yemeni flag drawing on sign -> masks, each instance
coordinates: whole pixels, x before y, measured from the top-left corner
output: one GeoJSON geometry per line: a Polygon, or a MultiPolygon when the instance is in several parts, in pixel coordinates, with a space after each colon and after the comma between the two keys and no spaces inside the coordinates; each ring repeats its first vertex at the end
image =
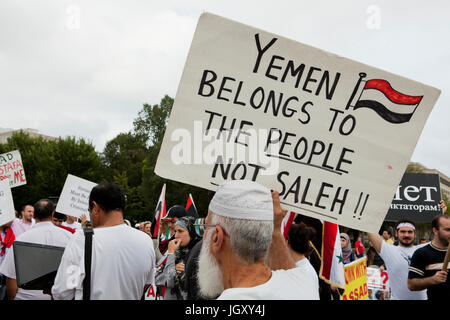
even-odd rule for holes
{"type": "Polygon", "coordinates": [[[365,73],[361,73],[352,98],[358,97],[357,101],[353,105],[353,109],[356,110],[360,108],[368,108],[374,111],[385,120],[391,123],[401,123],[408,122],[411,118],[424,96],[413,96],[402,93],[393,89],[388,81],[381,79],[373,79],[365,81],[361,79],[367,75],[365,73]]]}

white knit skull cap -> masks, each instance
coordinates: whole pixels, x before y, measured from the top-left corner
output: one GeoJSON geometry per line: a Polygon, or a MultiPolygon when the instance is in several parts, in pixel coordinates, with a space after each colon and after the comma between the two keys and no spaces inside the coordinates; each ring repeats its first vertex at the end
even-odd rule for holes
{"type": "Polygon", "coordinates": [[[270,190],[260,184],[246,180],[232,180],[224,183],[217,189],[215,194],[209,205],[209,209],[215,214],[226,217],[240,219],[273,221],[273,204],[270,190]]]}

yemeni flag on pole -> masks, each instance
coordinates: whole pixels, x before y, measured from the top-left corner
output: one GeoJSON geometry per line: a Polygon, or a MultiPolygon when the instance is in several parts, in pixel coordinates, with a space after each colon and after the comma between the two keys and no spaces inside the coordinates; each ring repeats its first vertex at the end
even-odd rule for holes
{"type": "Polygon", "coordinates": [[[198,216],[198,213],[191,194],[189,194],[188,201],[185,209],[188,213],[190,215],[196,218],[197,220],[198,216]]]}
{"type": "Polygon", "coordinates": [[[322,246],[322,262],[320,270],[319,277],[329,284],[339,288],[345,289],[345,282],[344,265],[342,257],[342,250],[340,240],[339,226],[334,223],[323,221],[322,246]]]}
{"type": "Polygon", "coordinates": [[[291,211],[290,212],[286,214],[282,221],[281,227],[281,231],[285,239],[287,239],[290,228],[296,215],[296,213],[291,211]]]}
{"type": "Polygon", "coordinates": [[[361,79],[367,75],[361,72],[359,80],[350,99],[347,109],[351,105],[354,110],[362,108],[369,108],[376,112],[380,117],[389,122],[396,124],[408,122],[421,102],[423,95],[408,95],[393,89],[389,82],[383,79],[373,79],[365,81],[361,79]]]}
{"type": "Polygon", "coordinates": [[[153,239],[158,239],[159,237],[159,227],[161,218],[165,217],[167,213],[166,210],[165,196],[166,184],[164,184],[157,204],[154,217],[152,222],[151,229],[151,234],[153,239]]]}

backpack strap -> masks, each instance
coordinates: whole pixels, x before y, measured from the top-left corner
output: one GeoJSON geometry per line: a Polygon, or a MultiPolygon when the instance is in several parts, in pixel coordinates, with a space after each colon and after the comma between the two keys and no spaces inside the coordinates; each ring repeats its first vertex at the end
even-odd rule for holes
{"type": "Polygon", "coordinates": [[[92,239],[94,232],[91,226],[87,224],[86,228],[83,229],[85,237],[85,252],[84,256],[85,264],[85,276],[83,282],[83,300],[90,300],[91,282],[91,271],[92,249],[92,239]]]}

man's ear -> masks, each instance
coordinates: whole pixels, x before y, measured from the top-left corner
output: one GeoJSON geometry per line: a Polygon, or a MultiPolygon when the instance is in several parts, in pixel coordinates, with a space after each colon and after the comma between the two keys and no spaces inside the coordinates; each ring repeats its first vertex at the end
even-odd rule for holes
{"type": "Polygon", "coordinates": [[[94,201],[92,201],[92,205],[91,214],[90,212],[91,216],[93,212],[94,214],[97,213],[98,208],[98,204],[94,201]]]}
{"type": "Polygon", "coordinates": [[[223,249],[225,233],[223,229],[220,225],[217,225],[211,237],[211,253],[215,256],[223,249]]]}

